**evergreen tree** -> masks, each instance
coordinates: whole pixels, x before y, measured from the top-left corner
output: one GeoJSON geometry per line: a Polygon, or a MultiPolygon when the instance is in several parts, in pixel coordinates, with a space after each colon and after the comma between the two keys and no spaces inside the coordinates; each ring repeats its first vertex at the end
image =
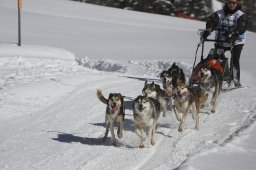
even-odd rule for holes
{"type": "Polygon", "coordinates": [[[255,21],[256,15],[256,1],[254,0],[245,0],[243,4],[243,9],[245,10],[242,10],[246,13],[247,17],[247,26],[248,30],[256,32],[256,19],[255,21]]]}
{"type": "Polygon", "coordinates": [[[205,20],[211,11],[208,7],[207,4],[206,0],[192,0],[191,3],[191,7],[190,5],[191,10],[191,14],[189,15],[194,16],[201,20],[205,20]]]}

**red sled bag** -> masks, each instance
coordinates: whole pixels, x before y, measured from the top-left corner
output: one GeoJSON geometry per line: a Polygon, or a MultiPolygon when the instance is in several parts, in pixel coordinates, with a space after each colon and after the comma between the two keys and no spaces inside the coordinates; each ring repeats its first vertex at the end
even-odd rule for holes
{"type": "Polygon", "coordinates": [[[224,70],[219,60],[217,59],[211,58],[207,58],[201,61],[201,62],[197,64],[192,73],[190,80],[191,84],[193,81],[193,84],[199,80],[198,73],[201,68],[207,66],[215,70],[218,75],[220,75],[219,77],[221,78],[223,76],[224,70]]]}

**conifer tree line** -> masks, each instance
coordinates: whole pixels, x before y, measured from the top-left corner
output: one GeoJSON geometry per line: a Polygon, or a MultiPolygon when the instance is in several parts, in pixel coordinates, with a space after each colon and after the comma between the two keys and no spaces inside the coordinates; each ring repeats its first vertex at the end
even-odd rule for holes
{"type": "MultiPolygon", "coordinates": [[[[187,18],[205,21],[207,17],[214,11],[212,11],[211,0],[72,0],[77,1],[94,4],[105,6],[114,7],[123,9],[127,9],[137,11],[152,13],[165,15],[182,17],[187,18]]],[[[248,30],[256,32],[256,0],[244,0],[243,7],[244,12],[247,14],[248,22],[248,30]]]]}

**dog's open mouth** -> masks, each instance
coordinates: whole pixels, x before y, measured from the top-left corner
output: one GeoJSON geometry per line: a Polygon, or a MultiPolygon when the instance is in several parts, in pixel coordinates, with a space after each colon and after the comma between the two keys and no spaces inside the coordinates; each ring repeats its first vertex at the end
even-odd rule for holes
{"type": "Polygon", "coordinates": [[[112,106],[111,109],[111,113],[114,114],[118,109],[118,107],[112,106]]]}
{"type": "Polygon", "coordinates": [[[145,108],[146,107],[137,107],[140,112],[142,112],[145,108]]]}
{"type": "Polygon", "coordinates": [[[163,81],[163,88],[166,89],[168,85],[169,84],[165,81],[164,83],[163,81]]]}
{"type": "Polygon", "coordinates": [[[201,75],[201,79],[202,81],[206,80],[207,76],[208,75],[201,75]]]}
{"type": "Polygon", "coordinates": [[[163,88],[166,89],[170,86],[171,82],[166,81],[164,82],[163,83],[163,88]]]}

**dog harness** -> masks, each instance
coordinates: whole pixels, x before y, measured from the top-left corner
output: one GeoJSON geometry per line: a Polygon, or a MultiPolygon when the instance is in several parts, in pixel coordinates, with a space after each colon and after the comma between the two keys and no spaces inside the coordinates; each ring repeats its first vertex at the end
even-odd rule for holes
{"type": "Polygon", "coordinates": [[[191,93],[189,92],[185,92],[181,93],[179,96],[178,94],[179,100],[179,102],[180,104],[184,102],[189,100],[190,96],[191,93]]]}

